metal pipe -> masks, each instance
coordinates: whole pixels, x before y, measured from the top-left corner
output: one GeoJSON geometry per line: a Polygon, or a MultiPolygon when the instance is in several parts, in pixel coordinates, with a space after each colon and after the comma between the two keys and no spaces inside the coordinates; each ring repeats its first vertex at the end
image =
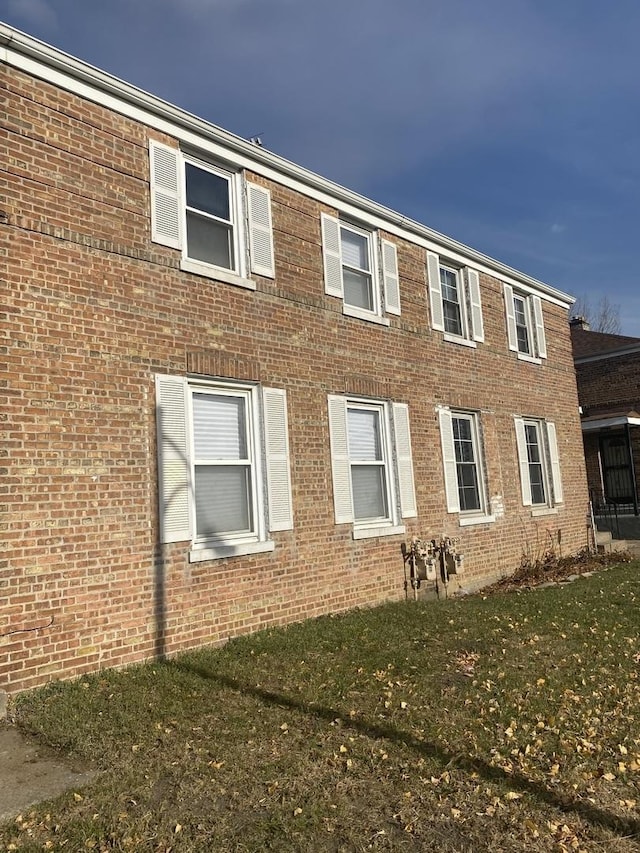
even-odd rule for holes
{"type": "Polygon", "coordinates": [[[638,495],[632,446],[631,437],[631,428],[629,423],[627,421],[626,428],[627,445],[628,449],[633,495],[634,515],[639,516],[639,508],[638,495]]]}

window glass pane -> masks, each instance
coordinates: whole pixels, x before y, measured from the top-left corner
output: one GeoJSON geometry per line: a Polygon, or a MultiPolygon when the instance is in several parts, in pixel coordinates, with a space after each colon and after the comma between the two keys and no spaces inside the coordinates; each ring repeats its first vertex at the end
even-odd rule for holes
{"type": "Polygon", "coordinates": [[[479,510],[481,506],[475,466],[458,466],[459,491],[460,511],[479,510]]]}
{"type": "Polygon", "coordinates": [[[362,520],[387,518],[388,514],[386,495],[385,471],[383,466],[379,465],[362,466],[353,464],[351,468],[354,511],[355,520],[362,520]]]}
{"type": "Polygon", "coordinates": [[[440,267],[440,275],[445,331],[451,334],[458,335],[462,335],[462,317],[460,303],[459,278],[455,271],[440,267]]]}
{"type": "Polygon", "coordinates": [[[341,228],[341,246],[343,263],[349,266],[366,271],[370,271],[369,261],[368,238],[364,235],[356,233],[345,228],[341,228]]]}
{"type": "Polygon", "coordinates": [[[530,466],[529,465],[532,497],[532,504],[545,504],[546,502],[545,492],[541,466],[530,466]]]}
{"type": "Polygon", "coordinates": [[[228,533],[252,532],[250,469],[249,465],[211,466],[197,466],[195,472],[196,529],[198,537],[215,536],[228,533]]]}
{"type": "Polygon", "coordinates": [[[193,393],[193,424],[195,457],[198,461],[211,460],[243,460],[248,458],[246,435],[245,410],[245,400],[241,397],[200,393],[193,393]]]}
{"type": "Polygon", "coordinates": [[[525,424],[528,458],[530,463],[540,462],[540,452],[538,440],[538,431],[536,426],[532,424],[525,424]]]}
{"type": "Polygon", "coordinates": [[[526,327],[521,326],[517,326],[517,331],[518,351],[525,354],[530,354],[530,350],[528,330],[526,327]]]}
{"type": "Polygon", "coordinates": [[[372,286],[371,278],[368,274],[356,272],[345,268],[343,271],[343,280],[344,300],[346,304],[366,310],[370,311],[374,310],[372,286]]]}
{"type": "Polygon", "coordinates": [[[444,326],[447,333],[455,335],[462,335],[462,325],[460,309],[459,305],[443,300],[443,304],[444,326]]]}
{"type": "Polygon", "coordinates": [[[471,417],[454,417],[452,421],[460,507],[461,511],[480,510],[481,506],[480,492],[478,476],[478,468],[476,462],[476,451],[474,445],[474,432],[471,417]]]}
{"type": "Polygon", "coordinates": [[[229,180],[221,176],[187,163],[185,167],[186,185],[186,205],[230,222],[229,180]]]}
{"type": "Polygon", "coordinates": [[[526,326],[527,323],[526,316],[525,304],[523,299],[519,297],[514,297],[514,309],[516,322],[518,325],[522,325],[526,326]]]}
{"type": "Polygon", "coordinates": [[[232,232],[230,227],[187,211],[187,254],[189,258],[202,261],[226,269],[234,269],[232,232]]]}
{"type": "Polygon", "coordinates": [[[471,422],[467,419],[453,418],[453,427],[455,448],[456,462],[475,462],[471,422]]]}
{"type": "Polygon", "coordinates": [[[527,307],[524,299],[520,297],[514,296],[514,309],[518,347],[518,351],[524,354],[531,354],[529,338],[528,322],[527,307]]]}
{"type": "Polygon", "coordinates": [[[539,437],[539,430],[537,424],[525,424],[525,431],[527,447],[527,452],[529,464],[529,475],[531,486],[532,500],[533,504],[546,504],[546,497],[544,479],[544,475],[539,437]]]}
{"type": "Polygon", "coordinates": [[[440,268],[440,279],[443,299],[458,303],[459,299],[457,283],[457,276],[454,271],[443,268],[440,268]]]}
{"type": "Polygon", "coordinates": [[[349,456],[354,461],[382,461],[382,451],[379,418],[379,412],[374,410],[354,409],[348,409],[348,430],[349,456]]]}

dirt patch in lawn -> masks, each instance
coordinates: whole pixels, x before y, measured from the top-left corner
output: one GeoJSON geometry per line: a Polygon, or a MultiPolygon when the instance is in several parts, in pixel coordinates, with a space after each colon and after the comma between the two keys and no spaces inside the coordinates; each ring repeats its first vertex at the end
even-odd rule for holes
{"type": "Polygon", "coordinates": [[[17,816],[21,811],[38,802],[52,798],[72,788],[83,786],[95,777],[96,771],[62,760],[59,754],[26,737],[14,727],[8,724],[0,724],[0,820],[5,820],[17,816]]]}

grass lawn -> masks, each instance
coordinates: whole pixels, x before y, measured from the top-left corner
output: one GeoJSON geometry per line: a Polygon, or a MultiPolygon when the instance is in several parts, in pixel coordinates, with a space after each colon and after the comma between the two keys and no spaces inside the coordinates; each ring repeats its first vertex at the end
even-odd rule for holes
{"type": "Polygon", "coordinates": [[[604,851],[640,851],[640,563],[607,569],[564,586],[427,603],[403,602],[271,630],[229,642],[224,648],[187,654],[169,662],[103,673],[21,696],[16,712],[20,725],[49,744],[88,760],[103,771],[89,788],[69,793],[0,826],[0,850],[266,851],[604,851]]]}

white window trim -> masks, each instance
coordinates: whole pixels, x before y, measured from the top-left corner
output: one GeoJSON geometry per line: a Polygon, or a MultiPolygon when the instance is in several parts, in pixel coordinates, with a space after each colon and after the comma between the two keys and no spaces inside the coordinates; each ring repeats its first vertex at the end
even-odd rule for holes
{"type": "Polygon", "coordinates": [[[241,173],[155,141],[149,140],[151,208],[151,240],[181,251],[180,268],[184,271],[251,290],[256,290],[256,283],[250,277],[250,273],[275,278],[275,268],[270,191],[263,186],[246,181],[241,173]],[[228,269],[189,257],[186,234],[186,196],[185,169],[187,163],[221,176],[229,181],[231,223],[234,252],[234,268],[228,269]]]}
{"type": "MultiPolygon", "coordinates": [[[[354,529],[360,530],[385,529],[397,525],[397,503],[395,491],[395,478],[392,464],[393,454],[391,443],[391,433],[388,406],[383,402],[375,402],[352,398],[346,400],[347,430],[347,443],[349,434],[349,412],[358,410],[377,413],[381,433],[379,437],[382,454],[382,465],[376,466],[383,468],[385,476],[386,493],[385,500],[388,510],[388,516],[379,518],[363,520],[356,519],[354,514],[354,529]]],[[[352,469],[354,465],[362,464],[360,460],[354,460],[349,456],[350,479],[352,469]]],[[[353,500],[353,484],[352,486],[352,502],[353,500]]]]}
{"type": "Polygon", "coordinates": [[[441,439],[445,493],[448,513],[458,514],[460,527],[495,522],[495,516],[489,512],[488,493],[486,479],[486,467],[479,412],[442,406],[437,408],[441,439]],[[464,510],[460,508],[458,475],[452,422],[454,417],[464,417],[470,420],[480,504],[480,508],[476,510],[464,510]]]}
{"type": "Polygon", "coordinates": [[[386,327],[390,327],[390,321],[388,318],[376,315],[357,307],[344,304],[342,311],[343,315],[363,320],[386,327]]]}
{"type": "Polygon", "coordinates": [[[188,381],[188,414],[190,449],[191,481],[194,487],[191,494],[192,506],[192,516],[194,520],[193,550],[229,546],[240,548],[267,540],[263,496],[264,488],[262,478],[260,425],[258,418],[259,399],[257,386],[219,382],[213,383],[197,381],[188,381]],[[247,452],[250,468],[251,490],[251,514],[254,520],[254,529],[246,533],[216,537],[208,536],[198,536],[195,524],[196,513],[195,478],[196,456],[194,448],[194,435],[193,396],[197,393],[207,393],[245,399],[247,452]]]}
{"type": "Polygon", "coordinates": [[[384,314],[401,315],[400,303],[399,276],[397,262],[397,248],[394,243],[380,238],[379,232],[362,227],[350,221],[321,213],[321,230],[325,293],[330,296],[341,299],[343,315],[384,326],[390,326],[390,319],[384,314]],[[345,302],[341,235],[340,228],[344,228],[366,238],[368,249],[371,284],[374,307],[371,311],[345,302]]]}
{"type": "Polygon", "coordinates": [[[336,524],[351,523],[353,540],[360,539],[405,534],[406,528],[401,519],[417,516],[409,424],[408,405],[352,396],[328,395],[329,427],[335,520],[336,524]],[[357,521],[354,516],[351,473],[351,461],[348,450],[348,407],[374,409],[380,412],[380,423],[384,426],[383,447],[389,515],[388,520],[357,521]]]}
{"type": "Polygon", "coordinates": [[[527,293],[513,288],[510,284],[504,283],[503,287],[505,306],[505,315],[509,350],[515,352],[519,360],[540,365],[547,356],[546,339],[541,299],[538,295],[527,293]],[[514,299],[515,295],[524,301],[528,335],[532,351],[528,354],[520,351],[518,347],[514,299]]]}
{"type": "Polygon", "coordinates": [[[191,562],[272,551],[275,546],[268,534],[272,531],[290,530],[293,526],[292,495],[291,490],[286,395],[284,390],[225,380],[156,375],[156,405],[157,409],[160,528],[162,542],[190,541],[192,545],[188,556],[191,562]],[[216,538],[197,537],[195,533],[195,512],[192,395],[202,390],[214,393],[227,393],[232,396],[244,395],[247,402],[247,436],[252,445],[250,453],[254,526],[252,533],[216,538]]]}
{"type": "Polygon", "coordinates": [[[484,325],[478,272],[470,267],[465,267],[442,258],[437,253],[427,251],[427,271],[431,325],[434,330],[442,332],[444,341],[477,349],[478,343],[484,342],[484,325]],[[444,309],[440,272],[441,268],[454,273],[456,277],[462,330],[460,335],[445,330],[444,309]]]}
{"type": "Polygon", "coordinates": [[[516,416],[514,420],[517,456],[519,461],[522,505],[531,508],[531,513],[533,517],[555,514],[558,510],[558,506],[564,503],[562,480],[559,459],[556,429],[554,422],[538,418],[516,416]],[[535,425],[541,458],[542,473],[546,499],[544,503],[534,504],[532,497],[525,425],[535,425]]]}
{"type": "Polygon", "coordinates": [[[229,284],[251,290],[256,290],[256,284],[254,280],[235,274],[231,271],[187,258],[183,256],[180,262],[180,269],[203,277],[209,278],[229,284]]]}
{"type": "MultiPolygon", "coordinates": [[[[455,341],[460,340],[467,341],[471,340],[467,306],[466,289],[463,270],[462,268],[454,267],[440,259],[439,270],[439,276],[442,270],[453,274],[456,282],[456,292],[458,299],[457,303],[459,310],[461,331],[459,334],[454,332],[445,331],[444,334],[445,339],[455,341]]],[[[442,280],[441,282],[441,297],[443,305],[443,325],[445,321],[444,314],[444,304],[445,300],[442,291],[442,280]]]]}
{"type": "Polygon", "coordinates": [[[181,154],[181,177],[183,190],[181,215],[182,215],[182,231],[184,235],[181,268],[185,262],[189,265],[210,270],[211,278],[220,273],[228,274],[238,279],[247,279],[247,250],[243,225],[245,220],[242,192],[241,175],[237,172],[232,172],[187,154],[181,154]],[[228,180],[229,189],[230,220],[232,232],[232,240],[233,254],[235,263],[232,268],[220,267],[189,256],[188,251],[187,227],[186,178],[186,165],[191,165],[201,170],[228,180]]]}

